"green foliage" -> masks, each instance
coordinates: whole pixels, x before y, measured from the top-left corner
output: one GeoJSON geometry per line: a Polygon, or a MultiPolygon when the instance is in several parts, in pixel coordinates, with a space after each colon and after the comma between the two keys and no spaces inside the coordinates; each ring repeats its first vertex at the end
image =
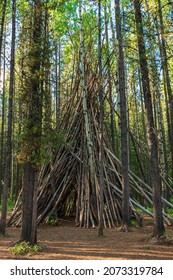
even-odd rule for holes
{"type": "Polygon", "coordinates": [[[20,15],[22,16],[26,16],[28,13],[28,11],[30,7],[28,6],[30,6],[28,1],[20,0],[18,0],[18,10],[20,15]]]}
{"type": "Polygon", "coordinates": [[[65,135],[65,131],[57,132],[56,129],[49,129],[49,130],[46,135],[43,135],[42,138],[42,145],[46,147],[45,148],[46,150],[51,147],[51,150],[55,150],[59,149],[62,144],[64,140],[65,135]]]}
{"type": "Polygon", "coordinates": [[[137,220],[135,219],[134,218],[131,222],[132,225],[135,226],[138,224],[137,220]]]}
{"type": "Polygon", "coordinates": [[[70,215],[73,208],[75,202],[76,192],[75,190],[72,190],[67,200],[67,201],[66,205],[67,203],[66,211],[65,215],[68,216],[70,215]]]}
{"type": "MultiPolygon", "coordinates": [[[[168,215],[173,217],[173,209],[168,207],[167,210],[166,210],[168,215]]],[[[151,207],[147,207],[147,211],[148,210],[151,212],[153,212],[153,208],[151,207]]],[[[171,203],[172,203],[172,202],[171,201],[171,203]]]]}
{"type": "Polygon", "coordinates": [[[33,253],[37,253],[41,251],[42,249],[42,247],[41,246],[37,244],[33,245],[31,245],[27,242],[22,242],[18,244],[17,244],[12,248],[11,248],[8,250],[16,255],[24,255],[33,253]]]}
{"type": "Polygon", "coordinates": [[[17,157],[19,164],[23,164],[28,161],[32,161],[31,162],[34,167],[39,167],[44,164],[48,163],[51,159],[52,155],[52,152],[58,149],[61,145],[64,140],[64,132],[57,133],[55,129],[49,129],[46,134],[42,135],[38,140],[38,142],[36,137],[34,138],[34,134],[37,133],[37,128],[33,128],[33,130],[28,130],[28,132],[26,131],[21,135],[20,148],[17,153],[17,157]],[[34,143],[32,139],[35,139],[34,143]]]}
{"type": "Polygon", "coordinates": [[[57,31],[57,37],[59,38],[67,34],[69,30],[73,30],[76,28],[77,16],[76,10],[77,10],[78,1],[75,0],[63,1],[60,3],[59,3],[56,1],[51,0],[50,3],[50,11],[51,19],[52,19],[50,23],[51,26],[54,30],[56,34],[57,31]],[[56,5],[56,10],[55,8],[56,5]]]}
{"type": "MultiPolygon", "coordinates": [[[[14,201],[10,198],[8,198],[7,207],[7,211],[12,211],[14,207],[14,201]]],[[[0,204],[0,212],[2,209],[2,204],[0,204]]]]}
{"type": "Polygon", "coordinates": [[[49,218],[47,222],[46,223],[47,225],[58,226],[59,222],[55,213],[52,213],[49,218]]]}
{"type": "Polygon", "coordinates": [[[143,249],[146,250],[150,250],[153,249],[149,246],[144,246],[143,249]]]}
{"type": "MultiPolygon", "coordinates": [[[[32,14],[33,10],[33,1],[17,0],[17,40],[15,56],[15,76],[14,119],[13,150],[17,155],[18,162],[23,164],[29,160],[35,168],[49,162],[64,141],[65,137],[65,131],[57,132],[53,120],[55,120],[55,96],[58,92],[61,98],[60,103],[60,118],[62,118],[66,110],[66,102],[70,100],[72,92],[76,90],[76,96],[79,96],[78,83],[80,76],[78,72],[80,47],[79,1],[75,0],[58,0],[43,1],[43,28],[33,42],[33,31],[34,23],[32,14]],[[37,95],[31,95],[32,89],[31,84],[39,85],[40,100],[34,111],[32,120],[28,121],[28,112],[32,102],[37,100],[37,95]],[[55,70],[55,48],[58,44],[60,51],[60,57],[56,63],[61,65],[58,74],[55,70]],[[55,80],[56,74],[60,79],[60,88],[55,92],[55,80]],[[39,112],[40,106],[42,110],[42,116],[39,112]],[[48,12],[47,19],[44,17],[48,12]]],[[[139,166],[140,161],[147,182],[149,182],[150,172],[148,156],[148,149],[146,127],[146,118],[139,66],[138,48],[133,1],[123,0],[121,4],[122,16],[122,29],[125,63],[129,129],[134,138],[135,144],[129,139],[129,147],[130,169],[141,178],[141,170],[139,166]]],[[[158,12],[158,0],[150,1],[142,1],[141,5],[144,24],[144,36],[147,52],[147,57],[153,102],[154,103],[155,88],[158,83],[163,120],[162,122],[164,131],[166,155],[169,168],[168,175],[172,175],[171,167],[169,135],[169,124],[167,118],[171,106],[167,108],[166,91],[167,87],[164,80],[166,75],[161,66],[168,61],[168,68],[171,78],[173,66],[172,45],[173,41],[172,30],[172,4],[166,0],[161,0],[164,26],[164,36],[161,36],[160,23],[158,12]],[[160,41],[165,39],[167,54],[167,58],[162,59],[160,41]],[[152,81],[154,56],[156,56],[156,75],[159,81],[152,81]]],[[[110,70],[113,104],[116,114],[114,115],[115,125],[116,156],[120,159],[121,151],[120,141],[119,104],[118,82],[117,71],[117,41],[113,37],[113,30],[116,39],[114,1],[102,0],[102,22],[101,26],[102,42],[103,81],[105,97],[108,97],[108,69],[110,70]],[[108,24],[108,46],[106,42],[105,30],[105,20],[108,24]],[[105,3],[107,5],[105,19],[103,15],[105,3]],[[110,67],[108,64],[108,56],[110,52],[110,67]]],[[[82,1],[82,19],[86,69],[86,85],[90,80],[90,76],[97,77],[98,45],[98,1],[88,1],[82,1]]],[[[8,36],[11,19],[11,1],[7,0],[6,29],[7,34],[6,43],[6,57],[9,56],[10,37],[8,36]]],[[[110,101],[105,98],[105,123],[109,137],[111,137],[110,116],[110,101]]],[[[68,197],[67,216],[72,211],[75,200],[75,192],[68,197]]],[[[5,115],[5,121],[7,118],[7,105],[9,81],[9,70],[6,74],[5,115]]],[[[8,211],[12,210],[14,206],[13,200],[8,199],[8,211]]],[[[56,218],[51,215],[48,224],[57,224],[56,218]]],[[[65,147],[71,149],[77,139],[67,143],[65,147]]],[[[1,89],[0,96],[0,110],[2,111],[3,94],[1,89]]],[[[169,207],[166,212],[173,217],[173,210],[169,207]]],[[[16,163],[14,159],[14,180],[16,180],[16,163]]],[[[159,113],[156,105],[154,109],[156,120],[159,113]]],[[[162,134],[159,128],[158,138],[162,143],[162,134]]],[[[0,1],[0,16],[2,13],[3,1],[0,1]]],[[[87,90],[93,90],[92,79],[87,90]]],[[[71,108],[71,115],[75,114],[76,108],[71,108]]],[[[0,127],[2,124],[2,113],[0,120],[0,127]]],[[[105,211],[109,207],[105,203],[105,211]]],[[[160,150],[158,157],[162,158],[160,150]]],[[[6,134],[6,122],[5,124],[5,136],[6,134]]],[[[152,212],[153,208],[147,208],[152,212]]]]}
{"type": "Polygon", "coordinates": [[[173,209],[172,208],[168,208],[167,211],[168,214],[173,217],[173,209]]]}
{"type": "Polygon", "coordinates": [[[153,212],[153,207],[147,207],[147,210],[151,212],[152,214],[153,212]]]}

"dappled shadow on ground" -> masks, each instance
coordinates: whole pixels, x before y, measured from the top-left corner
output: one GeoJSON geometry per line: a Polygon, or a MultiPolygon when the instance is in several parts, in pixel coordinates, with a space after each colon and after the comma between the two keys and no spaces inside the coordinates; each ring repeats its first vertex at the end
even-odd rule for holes
{"type": "MultiPolygon", "coordinates": [[[[50,259],[61,260],[65,259],[74,260],[111,260],[115,259],[120,260],[151,259],[155,260],[160,259],[166,260],[173,259],[173,244],[167,244],[163,243],[155,244],[151,244],[147,241],[146,237],[152,233],[152,226],[149,224],[142,228],[133,228],[127,233],[120,232],[117,228],[113,229],[105,229],[103,237],[97,237],[97,229],[88,229],[75,227],[73,221],[63,221],[63,219],[57,227],[51,226],[38,226],[38,242],[43,248],[41,253],[24,256],[14,256],[7,248],[19,240],[20,228],[7,228],[7,237],[0,237],[0,259],[50,259]]],[[[173,226],[170,226],[167,230],[168,234],[173,237],[173,226]]]]}

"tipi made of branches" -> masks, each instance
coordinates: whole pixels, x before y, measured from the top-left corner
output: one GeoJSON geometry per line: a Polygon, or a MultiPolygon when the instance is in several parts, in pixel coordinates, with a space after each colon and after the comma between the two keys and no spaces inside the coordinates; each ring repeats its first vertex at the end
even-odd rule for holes
{"type": "MultiPolygon", "coordinates": [[[[80,71],[76,74],[76,78],[71,93],[70,97],[62,109],[62,116],[59,125],[59,130],[64,132],[64,140],[60,147],[54,154],[53,159],[41,169],[38,180],[38,196],[37,200],[38,206],[38,213],[37,222],[42,223],[48,221],[50,216],[54,213],[58,217],[69,215],[75,215],[75,225],[83,227],[96,227],[99,223],[100,200],[99,191],[99,149],[100,141],[99,108],[98,91],[99,81],[97,77],[97,71],[93,71],[86,69],[85,84],[85,88],[81,84],[81,75],[80,71]]],[[[104,210],[103,214],[105,227],[114,227],[121,224],[122,212],[122,177],[121,173],[122,167],[120,160],[115,155],[112,151],[110,140],[105,125],[104,136],[104,189],[103,193],[104,197],[104,210]]],[[[136,219],[140,226],[142,221],[142,212],[152,216],[154,215],[145,206],[152,206],[152,192],[151,187],[129,170],[131,193],[130,201],[131,217],[136,219]],[[138,201],[144,201],[143,205],[138,201]]],[[[21,221],[21,205],[15,207],[7,225],[20,225],[21,221]]],[[[169,224],[172,219],[169,215],[163,212],[165,224],[169,224]]],[[[173,209],[173,205],[163,198],[162,202],[173,209]]],[[[107,97],[105,96],[105,102],[107,97]]]]}

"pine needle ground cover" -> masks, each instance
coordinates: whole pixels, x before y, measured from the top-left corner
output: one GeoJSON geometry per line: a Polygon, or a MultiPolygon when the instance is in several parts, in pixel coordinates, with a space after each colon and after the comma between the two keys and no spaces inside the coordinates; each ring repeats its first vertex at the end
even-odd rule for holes
{"type": "MultiPolygon", "coordinates": [[[[173,243],[151,243],[147,240],[152,231],[153,223],[152,219],[145,216],[144,219],[144,227],[142,228],[137,226],[132,228],[129,232],[123,234],[119,230],[119,228],[109,229],[110,228],[105,229],[103,238],[97,238],[97,229],[91,229],[75,227],[73,220],[69,219],[64,220],[60,219],[58,227],[57,226],[39,225],[38,230],[38,244],[43,248],[40,252],[21,255],[16,255],[9,251],[9,246],[12,246],[18,240],[20,233],[20,229],[15,227],[7,228],[7,236],[0,239],[0,259],[49,259],[62,260],[66,259],[81,260],[96,260],[103,259],[107,260],[116,259],[123,260],[134,259],[150,259],[157,260],[162,259],[169,260],[167,259],[173,260],[173,243]]],[[[170,238],[173,237],[173,226],[170,226],[165,229],[170,238]]]]}

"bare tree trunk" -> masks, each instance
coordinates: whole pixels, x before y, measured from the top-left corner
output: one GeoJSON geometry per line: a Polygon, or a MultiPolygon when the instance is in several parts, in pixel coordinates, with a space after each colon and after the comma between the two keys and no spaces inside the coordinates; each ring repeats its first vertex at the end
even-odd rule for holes
{"type": "Polygon", "coordinates": [[[40,103],[43,103],[43,109],[42,111],[43,119],[40,115],[40,119],[42,119],[43,125],[42,124],[43,130],[45,135],[49,134],[52,128],[52,96],[50,90],[50,84],[49,80],[50,74],[50,58],[51,52],[50,48],[49,35],[49,13],[48,9],[47,4],[45,4],[44,11],[44,30],[43,49],[42,64],[43,70],[44,68],[43,83],[43,90],[42,95],[43,101],[40,103]]]}
{"type": "Polygon", "coordinates": [[[8,190],[10,189],[11,175],[11,167],[12,147],[12,140],[13,120],[13,105],[14,85],[14,77],[15,57],[15,49],[16,23],[16,0],[13,0],[12,7],[12,32],[11,51],[10,72],[9,96],[8,105],[8,128],[7,133],[6,154],[5,162],[4,181],[3,195],[2,206],[2,212],[0,224],[0,233],[4,235],[5,235],[6,220],[7,212],[7,208],[8,190]]]}
{"type": "MultiPolygon", "coordinates": [[[[169,193],[169,189],[167,185],[166,186],[165,181],[168,182],[168,164],[166,148],[165,127],[164,121],[163,120],[163,116],[161,100],[161,93],[160,86],[159,75],[157,67],[155,52],[154,30],[150,27],[152,26],[151,21],[151,17],[149,12],[149,8],[148,1],[144,1],[146,2],[147,11],[148,13],[149,31],[151,35],[149,38],[150,46],[151,66],[152,74],[153,94],[153,98],[155,117],[155,121],[157,129],[158,137],[158,143],[159,159],[160,171],[163,179],[162,182],[163,196],[167,199],[169,200],[168,193],[169,193]]],[[[165,207],[165,212],[166,210],[166,205],[165,207]]]]}
{"type": "Polygon", "coordinates": [[[162,212],[161,195],[161,181],[158,160],[158,146],[156,132],[156,127],[154,122],[153,111],[152,101],[150,89],[149,77],[147,61],[146,50],[144,40],[143,27],[142,22],[142,18],[140,4],[139,0],[134,0],[134,6],[136,25],[138,42],[139,56],[140,67],[142,76],[142,82],[144,98],[145,105],[147,117],[147,125],[148,133],[150,148],[150,156],[151,176],[151,180],[153,195],[153,200],[154,222],[154,228],[153,235],[159,237],[164,234],[164,228],[162,212]]]}
{"type": "Polygon", "coordinates": [[[160,23],[161,39],[161,44],[160,48],[161,52],[162,63],[164,75],[164,79],[165,93],[168,97],[168,104],[167,108],[169,116],[168,119],[168,128],[169,142],[170,150],[171,164],[172,178],[173,176],[173,144],[172,146],[173,140],[173,94],[172,90],[170,77],[168,65],[167,52],[166,46],[165,33],[163,19],[161,2],[162,1],[158,0],[158,11],[160,23]]]}
{"type": "MultiPolygon", "coordinates": [[[[2,124],[1,137],[0,154],[1,152],[0,163],[0,200],[1,202],[2,192],[2,181],[3,171],[2,167],[3,151],[4,132],[4,95],[3,93],[2,100],[3,103],[2,108],[2,124]]],[[[0,78],[1,76],[2,73],[3,77],[4,79],[5,72],[5,68],[3,70],[3,74],[2,72],[1,74],[1,64],[2,52],[3,38],[4,28],[5,21],[6,3],[8,1],[4,0],[2,11],[2,16],[0,28],[0,78]]],[[[4,39],[4,62],[5,60],[5,38],[4,39]]],[[[3,88],[2,90],[4,94],[4,92],[5,86],[4,88],[5,83],[3,79],[3,88]]],[[[4,63],[4,68],[5,66],[5,64],[4,63]]],[[[5,34],[4,36],[5,37],[5,34]]]]}
{"type": "Polygon", "coordinates": [[[116,23],[116,27],[118,46],[118,69],[119,81],[120,103],[120,111],[121,133],[121,147],[122,169],[122,184],[123,188],[122,203],[122,230],[127,231],[130,224],[130,218],[129,197],[130,190],[129,181],[129,161],[128,142],[128,138],[127,117],[127,104],[125,88],[125,73],[124,60],[123,45],[122,38],[121,23],[120,4],[119,0],[115,0],[116,23]]]}
{"type": "Polygon", "coordinates": [[[1,70],[1,58],[2,52],[3,38],[4,29],[5,19],[6,8],[7,0],[4,0],[2,11],[2,16],[0,28],[0,72],[1,70]]]}
{"type": "Polygon", "coordinates": [[[61,77],[61,41],[62,40],[58,39],[58,43],[56,40],[55,45],[56,43],[55,48],[55,67],[56,67],[55,71],[56,75],[55,79],[56,79],[55,91],[56,97],[55,95],[56,100],[55,105],[56,111],[55,109],[56,119],[56,126],[58,129],[58,125],[60,114],[60,93],[61,77]]]}
{"type": "Polygon", "coordinates": [[[23,183],[22,200],[22,227],[21,232],[20,241],[25,241],[31,243],[29,244],[34,244],[37,242],[36,227],[36,219],[34,220],[35,216],[37,212],[37,204],[35,201],[35,196],[37,189],[35,183],[36,173],[34,169],[31,164],[29,162],[25,164],[24,169],[24,179],[23,183]]]}
{"type": "Polygon", "coordinates": [[[99,80],[99,91],[98,89],[100,108],[100,137],[99,156],[99,199],[100,203],[99,208],[99,221],[98,236],[102,236],[103,234],[104,223],[103,219],[104,201],[103,195],[104,187],[104,166],[103,168],[104,156],[103,138],[104,132],[104,100],[102,82],[102,59],[101,54],[102,56],[101,36],[101,0],[99,0],[98,3],[98,60],[99,80]]]}
{"type": "Polygon", "coordinates": [[[107,73],[108,79],[108,86],[109,98],[110,116],[110,123],[111,139],[112,149],[114,153],[117,153],[116,149],[115,138],[115,123],[114,116],[113,101],[112,90],[111,73],[110,53],[109,42],[108,25],[108,17],[107,10],[107,6],[105,3],[104,7],[105,19],[105,27],[106,43],[106,47],[107,63],[108,75],[107,73]]]}
{"type": "Polygon", "coordinates": [[[3,185],[2,181],[4,173],[3,163],[4,161],[4,136],[5,118],[5,92],[6,88],[5,84],[6,76],[6,59],[5,52],[6,54],[5,43],[5,37],[4,40],[4,50],[3,67],[3,79],[2,96],[2,111],[1,128],[1,132],[0,149],[0,201],[1,203],[2,193],[2,189],[3,185]]]}

